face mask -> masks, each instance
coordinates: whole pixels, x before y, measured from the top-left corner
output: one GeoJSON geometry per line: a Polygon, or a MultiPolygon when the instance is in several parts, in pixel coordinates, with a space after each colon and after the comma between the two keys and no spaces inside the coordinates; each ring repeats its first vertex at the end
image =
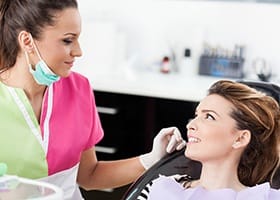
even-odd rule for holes
{"type": "MultiPolygon", "coordinates": [[[[51,71],[51,70],[44,61],[41,57],[34,41],[33,40],[34,47],[37,54],[40,60],[39,61],[35,66],[35,71],[32,67],[32,66],[29,61],[29,56],[28,58],[27,52],[25,52],[26,58],[29,66],[29,70],[35,80],[38,84],[43,85],[49,86],[60,79],[60,77],[51,71]]],[[[30,36],[32,39],[31,33],[30,36]]]]}

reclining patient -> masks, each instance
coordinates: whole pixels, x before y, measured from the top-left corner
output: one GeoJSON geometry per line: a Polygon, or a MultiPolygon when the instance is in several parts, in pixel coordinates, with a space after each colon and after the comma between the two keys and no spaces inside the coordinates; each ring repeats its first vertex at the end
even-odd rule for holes
{"type": "Polygon", "coordinates": [[[233,200],[231,199],[246,200],[250,199],[255,200],[280,200],[280,191],[271,188],[271,182],[274,175],[279,166],[279,150],[280,132],[279,128],[280,122],[280,115],[279,106],[275,99],[245,85],[240,83],[222,80],[215,83],[210,87],[208,95],[204,98],[196,108],[195,117],[187,125],[187,133],[188,141],[185,156],[193,160],[201,162],[202,166],[201,174],[199,180],[192,180],[189,178],[179,180],[176,176],[161,176],[152,182],[148,190],[149,191],[147,195],[149,200],[170,199],[199,200],[197,199],[215,200],[220,199],[233,200]]]}

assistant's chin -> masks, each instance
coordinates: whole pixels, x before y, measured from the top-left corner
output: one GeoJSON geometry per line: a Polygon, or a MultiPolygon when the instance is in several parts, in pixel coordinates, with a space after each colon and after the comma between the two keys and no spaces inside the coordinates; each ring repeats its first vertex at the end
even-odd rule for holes
{"type": "Polygon", "coordinates": [[[66,71],[62,73],[56,74],[63,78],[67,78],[69,75],[70,77],[70,75],[72,72],[72,70],[67,70],[69,71],[66,71]]]}

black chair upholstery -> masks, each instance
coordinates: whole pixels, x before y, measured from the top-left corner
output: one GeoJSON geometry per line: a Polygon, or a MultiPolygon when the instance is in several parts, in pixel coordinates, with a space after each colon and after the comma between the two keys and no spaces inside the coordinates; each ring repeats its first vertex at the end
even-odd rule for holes
{"type": "Polygon", "coordinates": [[[173,153],[166,156],[159,161],[154,165],[139,178],[131,185],[124,195],[122,199],[123,200],[135,200],[140,194],[143,189],[147,184],[161,175],[165,175],[167,176],[176,174],[180,174],[182,175],[187,174],[191,176],[192,178],[197,179],[200,177],[201,168],[201,164],[199,162],[191,160],[185,157],[184,155],[185,147],[184,149],[174,152],[173,153]]]}
{"type": "MultiPolygon", "coordinates": [[[[122,200],[135,200],[140,195],[142,191],[148,183],[157,178],[160,174],[163,175],[186,174],[190,175],[194,179],[199,179],[201,170],[201,165],[199,162],[191,160],[185,157],[184,154],[185,148],[180,151],[174,152],[164,157],[148,170],[139,178],[132,184],[123,196],[122,200]]],[[[280,87],[274,84],[266,82],[237,81],[261,91],[275,98],[280,105],[280,87]]],[[[279,189],[280,187],[280,170],[279,168],[275,175],[273,182],[272,187],[279,189]]]]}
{"type": "Polygon", "coordinates": [[[271,83],[267,82],[263,82],[257,81],[259,82],[249,81],[237,81],[244,84],[245,84],[249,86],[265,93],[270,96],[272,96],[280,105],[280,87],[278,85],[271,83]]]}

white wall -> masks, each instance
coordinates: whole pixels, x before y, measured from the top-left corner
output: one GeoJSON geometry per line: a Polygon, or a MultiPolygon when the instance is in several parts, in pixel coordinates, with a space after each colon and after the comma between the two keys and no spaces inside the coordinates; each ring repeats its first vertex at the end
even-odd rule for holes
{"type": "Polygon", "coordinates": [[[220,45],[225,48],[233,49],[235,44],[245,45],[245,70],[248,74],[253,72],[252,67],[252,60],[258,57],[264,57],[272,68],[274,74],[280,74],[280,30],[279,26],[280,12],[280,5],[275,4],[224,2],[189,1],[161,0],[80,0],[79,3],[81,13],[83,20],[83,33],[81,37],[81,42],[84,49],[84,56],[82,63],[90,64],[92,69],[97,70],[108,67],[116,68],[123,59],[134,60],[135,67],[140,67],[147,68],[160,60],[161,57],[169,52],[169,46],[176,48],[177,56],[181,55],[183,48],[188,47],[192,48],[196,66],[204,41],[214,46],[220,45]]]}

